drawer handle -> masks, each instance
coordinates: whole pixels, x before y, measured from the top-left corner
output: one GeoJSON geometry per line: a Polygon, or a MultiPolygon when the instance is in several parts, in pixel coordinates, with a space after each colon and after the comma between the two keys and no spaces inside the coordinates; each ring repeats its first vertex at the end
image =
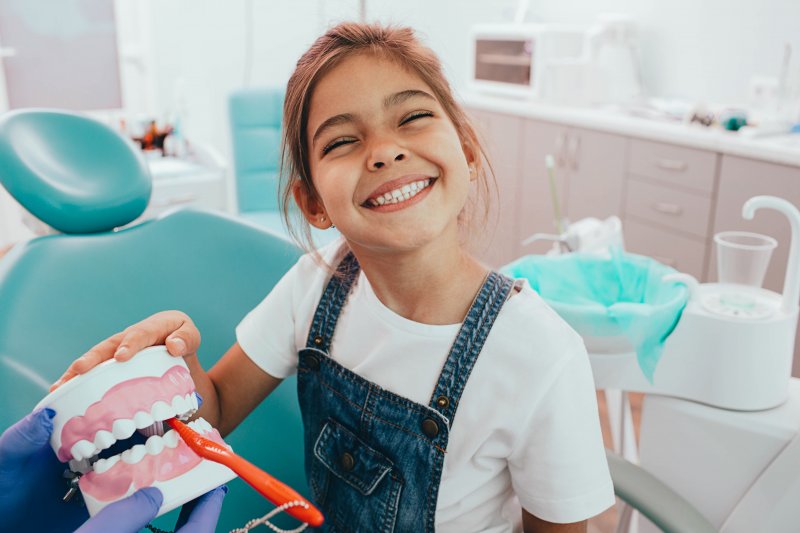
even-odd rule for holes
{"type": "Polygon", "coordinates": [[[660,213],[672,216],[679,216],[683,213],[683,209],[680,205],[664,202],[657,202],[652,205],[653,209],[660,213]]]}
{"type": "Polygon", "coordinates": [[[685,161],[669,159],[658,159],[656,162],[656,166],[664,170],[679,172],[687,171],[688,165],[685,161]]]}

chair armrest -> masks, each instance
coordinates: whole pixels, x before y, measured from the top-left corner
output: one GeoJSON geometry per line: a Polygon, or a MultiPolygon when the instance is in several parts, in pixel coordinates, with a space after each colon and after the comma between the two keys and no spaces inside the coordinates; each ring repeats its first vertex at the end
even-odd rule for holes
{"type": "Polygon", "coordinates": [[[638,511],[666,533],[718,533],[717,529],[696,509],[685,499],[657,478],[640,467],[607,450],[606,454],[614,486],[615,494],[638,511]]]}

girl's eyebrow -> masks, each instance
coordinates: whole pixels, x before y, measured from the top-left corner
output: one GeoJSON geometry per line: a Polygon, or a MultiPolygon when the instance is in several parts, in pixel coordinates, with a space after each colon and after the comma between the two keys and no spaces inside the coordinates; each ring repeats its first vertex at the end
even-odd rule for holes
{"type": "MultiPolygon", "coordinates": [[[[412,98],[421,97],[435,101],[434,97],[425,91],[413,89],[408,89],[393,94],[386,97],[383,104],[386,109],[400,104],[412,98]]],[[[312,146],[315,145],[317,140],[326,129],[346,123],[352,122],[355,120],[353,115],[349,113],[345,113],[330,117],[323,122],[316,130],[312,139],[312,146]]]]}

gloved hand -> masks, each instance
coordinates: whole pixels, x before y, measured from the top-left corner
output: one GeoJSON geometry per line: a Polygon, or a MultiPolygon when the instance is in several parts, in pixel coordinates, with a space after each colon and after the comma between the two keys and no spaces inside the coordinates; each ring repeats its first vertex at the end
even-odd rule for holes
{"type": "MultiPolygon", "coordinates": [[[[77,529],[75,533],[104,533],[109,531],[130,532],[135,533],[145,527],[156,515],[163,501],[163,495],[157,488],[149,487],[138,490],[130,496],[107,506],[77,529]]],[[[227,492],[227,486],[221,486],[188,503],[182,509],[176,527],[176,533],[214,533],[224,497],[227,492]]]]}
{"type": "MultiPolygon", "coordinates": [[[[44,409],[30,414],[6,430],[0,437],[0,523],[0,529],[38,531],[79,531],[86,533],[105,531],[137,532],[155,517],[164,497],[157,488],[141,489],[129,497],[106,507],[94,517],[90,518],[85,507],[76,503],[61,501],[68,485],[62,475],[66,466],[59,462],[49,445],[49,439],[53,428],[52,419],[56,413],[50,409],[44,409]]],[[[178,526],[186,525],[186,531],[214,531],[227,487],[220,487],[185,506],[179,518],[178,526]]]]}

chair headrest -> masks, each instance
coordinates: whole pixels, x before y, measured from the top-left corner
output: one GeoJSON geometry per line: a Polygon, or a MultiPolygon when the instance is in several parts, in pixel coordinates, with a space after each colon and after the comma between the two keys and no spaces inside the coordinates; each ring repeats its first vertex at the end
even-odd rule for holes
{"type": "Polygon", "coordinates": [[[57,110],[27,109],[7,113],[0,118],[0,182],[21,205],[43,222],[64,233],[93,233],[107,231],[135,220],[147,207],[152,187],[152,179],[143,156],[132,143],[109,126],[83,115],[57,110]]]}

